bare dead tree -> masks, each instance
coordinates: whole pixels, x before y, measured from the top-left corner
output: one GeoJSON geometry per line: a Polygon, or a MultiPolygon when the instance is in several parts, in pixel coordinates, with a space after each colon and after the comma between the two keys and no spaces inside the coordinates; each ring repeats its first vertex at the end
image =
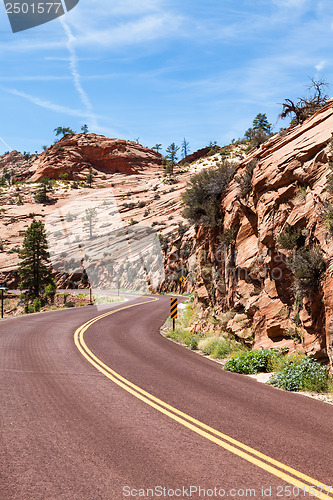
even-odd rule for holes
{"type": "Polygon", "coordinates": [[[297,102],[295,102],[290,99],[285,99],[283,103],[279,103],[282,107],[282,111],[278,117],[283,119],[289,116],[293,116],[296,120],[297,125],[301,123],[319,109],[325,105],[329,97],[325,90],[328,86],[328,82],[323,79],[319,80],[315,80],[314,78],[310,78],[311,82],[307,89],[309,93],[314,89],[314,93],[309,95],[309,97],[298,98],[297,102]]]}

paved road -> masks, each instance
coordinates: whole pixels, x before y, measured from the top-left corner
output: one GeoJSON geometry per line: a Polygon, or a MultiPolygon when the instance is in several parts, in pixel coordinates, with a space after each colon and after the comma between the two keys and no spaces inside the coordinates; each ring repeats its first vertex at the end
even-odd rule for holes
{"type": "MultiPolygon", "coordinates": [[[[167,491],[146,489],[161,486],[171,490],[169,498],[309,498],[314,491],[309,488],[315,480],[328,485],[332,484],[332,449],[333,407],[305,397],[280,391],[239,375],[225,372],[216,364],[161,337],[157,331],[168,315],[170,296],[154,300],[150,297],[140,297],[130,302],[102,308],[91,307],[35,315],[0,322],[0,500],[60,499],[71,500],[115,500],[129,498],[168,498],[167,491]],[[91,319],[109,312],[113,312],[85,328],[76,330],[91,319]]],[[[330,493],[318,495],[321,488],[318,482],[316,489],[317,498],[333,498],[330,493]]]]}

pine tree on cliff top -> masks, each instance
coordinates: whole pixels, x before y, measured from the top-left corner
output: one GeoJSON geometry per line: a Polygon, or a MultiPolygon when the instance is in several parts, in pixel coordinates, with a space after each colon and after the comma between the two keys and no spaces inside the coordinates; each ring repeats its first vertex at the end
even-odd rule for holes
{"type": "Polygon", "coordinates": [[[19,253],[19,257],[21,261],[19,265],[20,289],[27,289],[29,298],[36,298],[41,296],[46,286],[52,283],[53,281],[51,274],[50,263],[44,224],[42,222],[34,220],[26,231],[22,249],[19,253]]]}
{"type": "Polygon", "coordinates": [[[55,127],[54,131],[56,134],[56,136],[63,134],[64,138],[67,135],[73,135],[76,133],[71,128],[67,127],[60,127],[60,126],[56,128],[55,127]]]}
{"type": "Polygon", "coordinates": [[[175,165],[176,165],[178,159],[177,156],[177,152],[178,152],[180,148],[174,143],[172,143],[166,150],[167,156],[166,154],[166,158],[169,160],[170,168],[170,173],[173,174],[173,170],[175,165]]]}

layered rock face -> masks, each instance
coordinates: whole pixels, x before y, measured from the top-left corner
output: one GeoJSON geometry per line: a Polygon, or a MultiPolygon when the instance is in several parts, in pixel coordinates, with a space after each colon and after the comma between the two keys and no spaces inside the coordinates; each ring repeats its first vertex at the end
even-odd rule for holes
{"type": "Polygon", "coordinates": [[[28,154],[24,155],[15,150],[7,153],[1,156],[0,157],[0,175],[3,175],[5,168],[8,173],[16,177],[23,173],[27,171],[31,164],[34,159],[36,159],[36,155],[32,155],[28,154]]]}
{"type": "Polygon", "coordinates": [[[157,168],[161,165],[162,157],[159,153],[144,147],[135,142],[118,139],[109,139],[101,135],[91,134],[79,134],[71,136],[67,135],[40,155],[31,165],[26,175],[33,182],[39,181],[43,177],[58,179],[61,174],[68,174],[68,178],[72,180],[79,180],[84,178],[89,167],[106,174],[121,173],[126,173],[131,174],[140,172],[144,168],[157,168]]]}
{"type": "Polygon", "coordinates": [[[209,147],[205,147],[193,153],[188,155],[180,161],[180,164],[191,163],[201,158],[202,158],[206,157],[209,152],[211,148],[209,147]]]}
{"type": "Polygon", "coordinates": [[[186,242],[196,251],[188,262],[188,289],[197,291],[198,300],[206,311],[194,328],[197,332],[208,326],[205,322],[213,307],[215,315],[232,309],[232,317],[227,324],[228,331],[252,344],[255,349],[286,346],[292,349],[302,349],[318,359],[333,361],[333,238],[329,232],[323,212],[324,204],[332,200],[332,196],[327,193],[327,178],[331,172],[328,162],[332,159],[333,103],[330,103],[302,124],[276,136],[249,155],[240,165],[233,181],[221,202],[224,215],[223,230],[210,231],[202,227],[197,228],[195,237],[186,242]],[[297,306],[294,277],[287,264],[288,251],[282,249],[277,242],[278,237],[288,225],[301,229],[306,248],[320,245],[327,268],[317,290],[309,290],[297,306]],[[253,174],[251,192],[245,196],[241,194],[237,179],[245,170],[247,165],[253,160],[257,161],[253,174]],[[226,245],[224,235],[232,235],[226,245]],[[298,311],[300,320],[294,320],[298,311]]]}

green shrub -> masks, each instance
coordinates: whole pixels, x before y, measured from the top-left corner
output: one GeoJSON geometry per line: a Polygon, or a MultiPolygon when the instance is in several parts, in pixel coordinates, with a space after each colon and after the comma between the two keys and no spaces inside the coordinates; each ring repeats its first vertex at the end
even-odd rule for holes
{"type": "Polygon", "coordinates": [[[251,141],[252,148],[253,147],[258,148],[261,144],[265,143],[269,138],[270,137],[268,133],[267,135],[263,130],[257,130],[251,141]]]}
{"type": "Polygon", "coordinates": [[[74,220],[74,216],[69,212],[68,212],[65,217],[67,222],[72,222],[74,220]]]}
{"type": "Polygon", "coordinates": [[[63,305],[67,308],[74,308],[75,306],[75,305],[74,301],[69,301],[67,302],[63,305]]]}
{"type": "Polygon", "coordinates": [[[279,236],[277,240],[278,244],[282,249],[291,250],[296,247],[298,248],[304,245],[304,238],[301,229],[288,225],[287,225],[283,232],[279,236]]]}
{"type": "Polygon", "coordinates": [[[133,202],[128,203],[126,202],[125,202],[123,205],[124,209],[125,208],[131,209],[135,207],[137,205],[133,202]]]}
{"type": "Polygon", "coordinates": [[[19,253],[20,251],[20,247],[16,246],[17,247],[14,247],[7,251],[8,254],[15,253],[19,253]]]}
{"type": "MultiPolygon", "coordinates": [[[[332,204],[327,202],[323,204],[323,214],[326,224],[326,225],[331,236],[333,236],[333,206],[332,204]]],[[[332,186],[333,188],[333,184],[332,182],[332,186]]]]}
{"type": "Polygon", "coordinates": [[[54,183],[52,180],[47,177],[42,177],[39,182],[38,188],[36,193],[34,196],[34,198],[37,203],[44,204],[50,201],[48,194],[49,192],[53,191],[54,183]]]}
{"type": "Polygon", "coordinates": [[[319,363],[307,357],[302,359],[299,355],[286,359],[281,370],[270,378],[269,383],[274,386],[290,391],[303,391],[324,392],[328,390],[330,381],[327,369],[319,364],[319,363]]]}
{"type": "Polygon", "coordinates": [[[34,312],[39,312],[41,308],[41,303],[40,298],[36,297],[33,302],[33,306],[34,312]]]}
{"type": "Polygon", "coordinates": [[[244,348],[240,345],[242,344],[237,345],[229,340],[223,337],[212,337],[203,339],[199,343],[199,348],[206,354],[218,359],[223,359],[233,352],[240,351],[244,348]]]}
{"type": "Polygon", "coordinates": [[[333,194],[333,175],[332,173],[328,176],[327,185],[327,190],[329,194],[333,194]]]}
{"type": "Polygon", "coordinates": [[[236,180],[239,185],[240,190],[240,194],[245,197],[246,196],[251,192],[252,187],[252,183],[253,173],[256,166],[258,162],[254,160],[251,161],[251,162],[247,164],[244,171],[240,176],[236,178],[236,180]]]}
{"type": "Polygon", "coordinates": [[[282,350],[274,349],[265,349],[258,351],[251,351],[247,353],[244,353],[239,356],[233,357],[227,362],[225,366],[225,370],[238,373],[245,374],[254,374],[260,372],[268,373],[272,371],[277,358],[281,357],[283,353],[282,350]]]}
{"type": "Polygon", "coordinates": [[[294,252],[293,256],[289,263],[289,266],[294,274],[296,287],[300,292],[307,293],[310,291],[316,291],[318,287],[319,279],[325,271],[326,267],[323,257],[323,253],[320,247],[318,246],[309,249],[307,248],[302,248],[294,252]]]}
{"type": "Polygon", "coordinates": [[[221,208],[221,201],[222,195],[229,185],[234,175],[235,170],[235,166],[225,161],[218,167],[204,170],[193,176],[190,180],[186,190],[182,197],[185,208],[182,215],[193,224],[202,224],[211,228],[220,226],[222,221],[221,208]]]}
{"type": "MultiPolygon", "coordinates": [[[[333,173],[330,173],[327,180],[327,189],[328,193],[333,194],[333,173]]],[[[331,155],[333,152],[333,142],[331,139],[329,142],[330,149],[331,155]]],[[[329,162],[329,166],[331,170],[332,172],[333,170],[333,163],[332,158],[329,162]]]]}
{"type": "Polygon", "coordinates": [[[228,247],[235,242],[237,234],[238,231],[236,227],[231,227],[223,232],[221,236],[219,236],[220,241],[227,247],[228,247]]]}
{"type": "Polygon", "coordinates": [[[307,187],[306,186],[302,186],[298,188],[296,192],[296,198],[301,201],[305,202],[306,198],[307,187]]]}
{"type": "Polygon", "coordinates": [[[52,280],[45,288],[45,296],[46,298],[50,298],[52,303],[53,303],[57,288],[57,284],[55,280],[53,278],[52,280]]]}
{"type": "Polygon", "coordinates": [[[197,350],[198,346],[198,341],[197,336],[193,336],[190,340],[190,346],[191,350],[197,350]]]}
{"type": "Polygon", "coordinates": [[[188,346],[190,346],[193,335],[191,332],[181,327],[178,327],[171,331],[165,336],[177,342],[178,342],[182,343],[188,346]]]}

